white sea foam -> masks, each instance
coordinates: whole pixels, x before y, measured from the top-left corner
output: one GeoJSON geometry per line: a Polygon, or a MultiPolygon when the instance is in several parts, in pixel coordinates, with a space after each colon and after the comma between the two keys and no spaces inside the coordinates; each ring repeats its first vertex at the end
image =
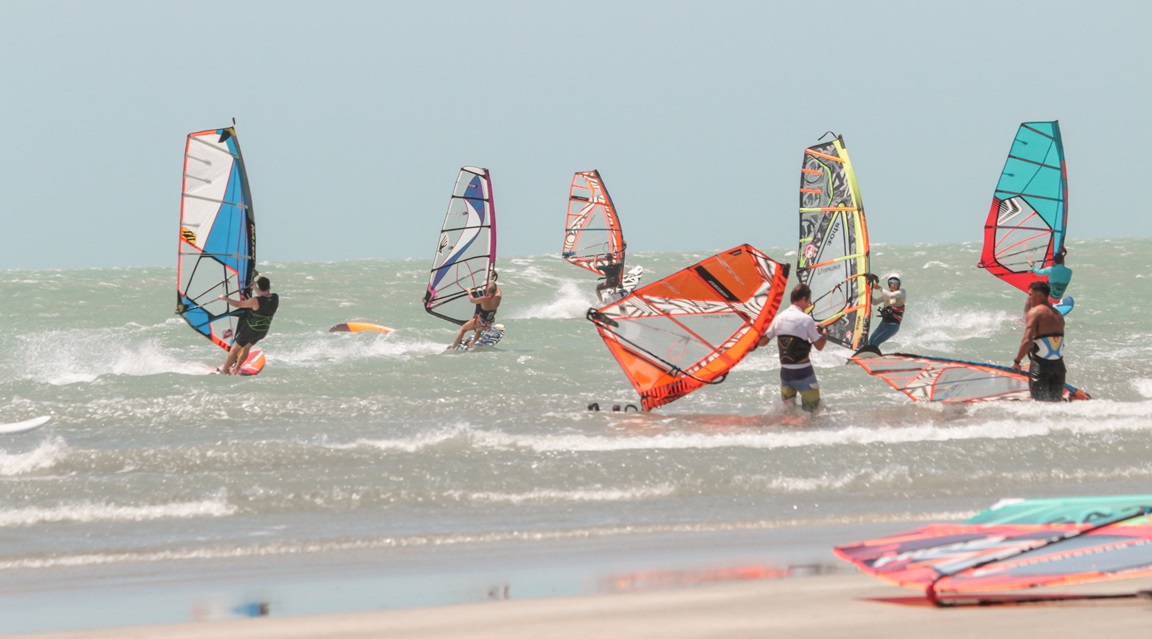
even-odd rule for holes
{"type": "Polygon", "coordinates": [[[91,382],[103,375],[123,375],[142,376],[166,373],[200,374],[206,372],[204,364],[183,361],[172,356],[154,339],[134,337],[125,341],[122,331],[101,330],[97,331],[54,331],[26,336],[20,357],[26,362],[26,376],[35,381],[58,385],[91,382]]]}
{"type": "Polygon", "coordinates": [[[527,308],[508,315],[509,319],[574,319],[583,318],[590,307],[595,305],[595,279],[589,278],[587,282],[579,282],[569,279],[558,280],[555,286],[552,299],[540,304],[532,305],[527,308]]]}
{"type": "Polygon", "coordinates": [[[1136,379],[1132,380],[1133,387],[1145,398],[1152,398],[1152,379],[1146,378],[1136,379]]]}
{"type": "MultiPolygon", "coordinates": [[[[996,335],[1021,329],[1022,313],[1006,311],[967,310],[958,313],[952,304],[940,304],[949,296],[943,295],[929,302],[918,302],[910,307],[899,333],[890,341],[906,352],[937,351],[952,352],[956,342],[972,339],[983,339],[996,335]]],[[[895,350],[890,347],[884,350],[895,350]]]]}
{"type": "Polygon", "coordinates": [[[228,504],[225,495],[221,493],[215,497],[198,501],[136,506],[125,506],[87,501],[73,502],[50,507],[12,508],[0,511],[0,527],[26,526],[44,523],[123,521],[137,522],[164,519],[187,519],[207,517],[225,517],[233,514],[238,510],[236,506],[228,504]]]}
{"type": "Polygon", "coordinates": [[[321,333],[306,341],[294,340],[292,344],[279,344],[275,351],[276,361],[292,365],[311,365],[349,362],[363,359],[380,358],[402,360],[410,359],[413,355],[436,353],[444,351],[444,344],[421,339],[415,339],[400,331],[385,334],[373,330],[355,333],[321,333]]]}
{"type": "Polygon", "coordinates": [[[324,446],[332,449],[343,450],[366,447],[389,451],[416,452],[429,448],[445,445],[454,445],[463,447],[473,440],[476,431],[467,424],[458,423],[454,425],[432,431],[426,431],[412,437],[395,439],[370,439],[362,438],[350,443],[332,443],[324,442],[324,446]]]}
{"type": "Polygon", "coordinates": [[[33,449],[26,452],[10,453],[0,449],[0,476],[15,476],[42,470],[52,467],[66,456],[69,449],[65,441],[61,437],[53,436],[43,440],[33,449]]]}
{"type": "Polygon", "coordinates": [[[658,434],[626,436],[566,435],[512,435],[500,432],[472,431],[475,446],[497,449],[523,447],[539,452],[590,452],[644,450],[697,450],[730,448],[765,449],[955,441],[987,439],[1018,439],[1044,437],[1057,432],[1094,433],[1152,430],[1152,424],[1147,421],[1148,405],[1133,406],[1129,403],[1111,402],[1083,402],[1056,407],[1044,407],[1043,418],[1038,420],[1036,405],[1030,402],[1021,402],[1019,417],[992,419],[977,423],[941,425],[935,422],[875,427],[811,428],[762,428],[746,427],[727,432],[716,432],[720,425],[703,432],[666,432],[658,434]],[[1090,407],[1080,408],[1084,404],[1111,404],[1124,409],[1112,412],[1105,407],[1098,413],[1090,407]]]}
{"type": "Polygon", "coordinates": [[[668,496],[676,493],[676,487],[664,484],[631,489],[565,490],[552,490],[542,489],[519,493],[449,491],[445,494],[451,498],[466,501],[521,504],[528,503],[585,502],[607,502],[634,501],[668,496]]]}

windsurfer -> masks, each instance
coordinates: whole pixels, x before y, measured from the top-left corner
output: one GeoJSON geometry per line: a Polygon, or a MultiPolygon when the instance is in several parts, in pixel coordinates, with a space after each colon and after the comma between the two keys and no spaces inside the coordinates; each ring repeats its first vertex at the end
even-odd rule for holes
{"type": "Polygon", "coordinates": [[[871,335],[867,345],[878,346],[892,337],[898,332],[903,318],[905,309],[906,291],[902,288],[900,274],[894,272],[886,276],[887,290],[881,288],[876,281],[872,282],[871,286],[875,294],[871,300],[874,305],[879,304],[878,313],[882,320],[871,335]]]}
{"type": "Polygon", "coordinates": [[[1021,361],[1026,354],[1030,358],[1029,377],[1029,387],[1032,398],[1039,401],[1062,401],[1066,374],[1062,353],[1065,324],[1064,317],[1049,303],[1050,287],[1046,282],[1037,281],[1030,284],[1028,291],[1029,307],[1025,320],[1025,332],[1013,364],[1013,370],[1019,370],[1021,361]]]}
{"type": "MultiPolygon", "coordinates": [[[[1063,248],[1058,252],[1052,255],[1052,266],[1041,268],[1031,259],[1027,262],[1032,268],[1032,272],[1038,275],[1047,276],[1047,281],[1050,288],[1051,299],[1058,301],[1063,298],[1072,276],[1072,269],[1064,265],[1067,248],[1063,248]]],[[[1030,302],[1025,309],[1026,314],[1031,306],[1030,302]]]]}
{"type": "Polygon", "coordinates": [[[230,349],[224,364],[219,370],[224,374],[236,374],[248,357],[251,347],[267,335],[272,319],[278,308],[278,294],[271,292],[270,279],[262,276],[256,279],[256,295],[243,300],[234,300],[222,294],[219,298],[234,307],[246,309],[240,320],[230,349]]]}
{"type": "Polygon", "coordinates": [[[614,253],[608,255],[605,259],[604,263],[596,263],[605,276],[603,281],[597,284],[596,291],[598,297],[603,303],[605,291],[616,291],[622,288],[622,277],[624,265],[623,260],[617,260],[617,255],[614,253]]]}
{"type": "Polygon", "coordinates": [[[810,351],[813,346],[822,351],[827,341],[825,329],[817,326],[814,319],[804,311],[811,306],[811,290],[807,284],[797,284],[790,295],[791,305],[775,317],[764,334],[757,343],[757,347],[764,346],[776,337],[778,345],[781,364],[780,377],[781,397],[786,406],[794,406],[796,395],[800,395],[802,409],[811,413],[816,411],[820,404],[819,384],[809,358],[810,351]]]}
{"type": "Polygon", "coordinates": [[[461,326],[456,335],[453,344],[446,350],[454,350],[458,347],[467,331],[474,330],[475,334],[473,340],[477,339],[483,330],[493,325],[496,313],[502,299],[502,292],[496,282],[496,274],[494,271],[486,290],[479,296],[474,295],[472,291],[467,292],[469,302],[476,304],[476,308],[474,317],[461,326]]]}

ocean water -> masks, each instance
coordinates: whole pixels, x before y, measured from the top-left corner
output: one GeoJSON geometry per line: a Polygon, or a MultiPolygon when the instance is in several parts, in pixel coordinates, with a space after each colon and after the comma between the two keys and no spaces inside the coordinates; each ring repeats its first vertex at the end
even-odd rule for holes
{"type": "MultiPolygon", "coordinates": [[[[282,301],[271,335],[262,343],[268,367],[254,379],[208,375],[225,355],[173,316],[175,266],[0,272],[0,423],[51,415],[51,422],[34,432],[0,436],[0,576],[89,568],[114,576],[154,562],[305,556],[392,549],[430,556],[454,546],[515,548],[551,540],[627,540],[654,534],[683,535],[878,524],[964,517],[1004,497],[1147,493],[1152,475],[1152,238],[1072,242],[1067,263],[1076,271],[1069,292],[1078,302],[1067,324],[1068,381],[1092,394],[1093,401],[1054,405],[1026,402],[950,407],[916,404],[844,360],[848,353],[832,345],[814,357],[827,410],[809,422],[782,413],[777,398],[778,365],[774,346],[753,353],[720,383],[650,413],[589,412],[586,406],[640,403],[584,313],[593,301],[596,279],[552,255],[500,258],[505,338],[495,350],[444,354],[456,327],[422,312],[428,259],[260,264],[282,301]],[[396,328],[393,334],[329,334],[328,327],[346,321],[370,321],[396,328]]],[[[885,349],[1009,364],[1021,338],[1024,295],[976,268],[980,246],[973,244],[875,245],[874,271],[901,271],[909,297],[905,325],[885,349]]],[[[712,253],[630,253],[629,262],[646,266],[648,283],[712,253]]],[[[795,250],[758,246],[780,261],[794,261],[795,250]]]]}

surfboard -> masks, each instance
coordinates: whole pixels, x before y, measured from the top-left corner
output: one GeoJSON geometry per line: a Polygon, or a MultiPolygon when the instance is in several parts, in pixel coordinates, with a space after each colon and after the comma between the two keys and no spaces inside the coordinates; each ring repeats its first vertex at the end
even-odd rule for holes
{"type": "Polygon", "coordinates": [[[1053,305],[1055,309],[1063,315],[1067,315],[1074,307],[1074,299],[1070,296],[1066,296],[1058,302],[1053,305]]]}
{"type": "Polygon", "coordinates": [[[464,351],[469,351],[478,348],[495,346],[502,338],[505,332],[505,328],[503,324],[496,324],[481,331],[479,337],[473,345],[473,337],[466,338],[455,350],[464,351]]]}
{"type": "Polygon", "coordinates": [[[328,332],[379,332],[387,334],[392,332],[396,329],[376,324],[364,322],[348,322],[335,325],[330,328],[328,332]]]}
{"type": "MultiPolygon", "coordinates": [[[[259,350],[251,350],[247,358],[237,374],[241,376],[253,376],[258,374],[263,369],[266,362],[263,352],[259,350]]],[[[211,374],[220,374],[220,368],[218,367],[209,372],[211,374]]]]}
{"type": "Polygon", "coordinates": [[[49,415],[13,423],[0,424],[0,434],[15,434],[30,431],[38,428],[48,422],[51,418],[49,415]]]}

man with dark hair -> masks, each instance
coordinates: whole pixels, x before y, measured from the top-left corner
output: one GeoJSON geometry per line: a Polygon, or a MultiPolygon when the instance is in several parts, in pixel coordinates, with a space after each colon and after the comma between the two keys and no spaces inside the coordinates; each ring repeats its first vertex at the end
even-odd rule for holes
{"type": "Polygon", "coordinates": [[[1066,369],[1062,354],[1065,324],[1064,317],[1048,302],[1051,290],[1046,282],[1032,282],[1028,289],[1029,309],[1025,317],[1025,332],[1013,364],[1013,369],[1019,370],[1021,361],[1026,354],[1030,359],[1029,376],[1029,387],[1032,398],[1039,401],[1062,401],[1065,383],[1066,369]]]}
{"type": "Polygon", "coordinates": [[[809,358],[810,351],[813,346],[818,350],[822,350],[826,343],[826,330],[817,326],[813,318],[804,311],[811,305],[811,290],[806,284],[797,284],[791,292],[791,305],[776,316],[764,334],[757,343],[757,347],[763,346],[777,337],[781,365],[780,376],[781,397],[786,406],[794,406],[796,395],[800,395],[802,409],[811,413],[816,411],[820,404],[819,384],[809,358]]]}
{"type": "Polygon", "coordinates": [[[243,300],[234,300],[222,294],[220,298],[232,306],[245,309],[245,313],[241,317],[230,349],[224,364],[219,370],[222,374],[232,374],[237,373],[248,357],[251,347],[267,335],[272,319],[278,308],[278,294],[271,292],[269,278],[261,276],[256,281],[256,295],[243,300]]]}

